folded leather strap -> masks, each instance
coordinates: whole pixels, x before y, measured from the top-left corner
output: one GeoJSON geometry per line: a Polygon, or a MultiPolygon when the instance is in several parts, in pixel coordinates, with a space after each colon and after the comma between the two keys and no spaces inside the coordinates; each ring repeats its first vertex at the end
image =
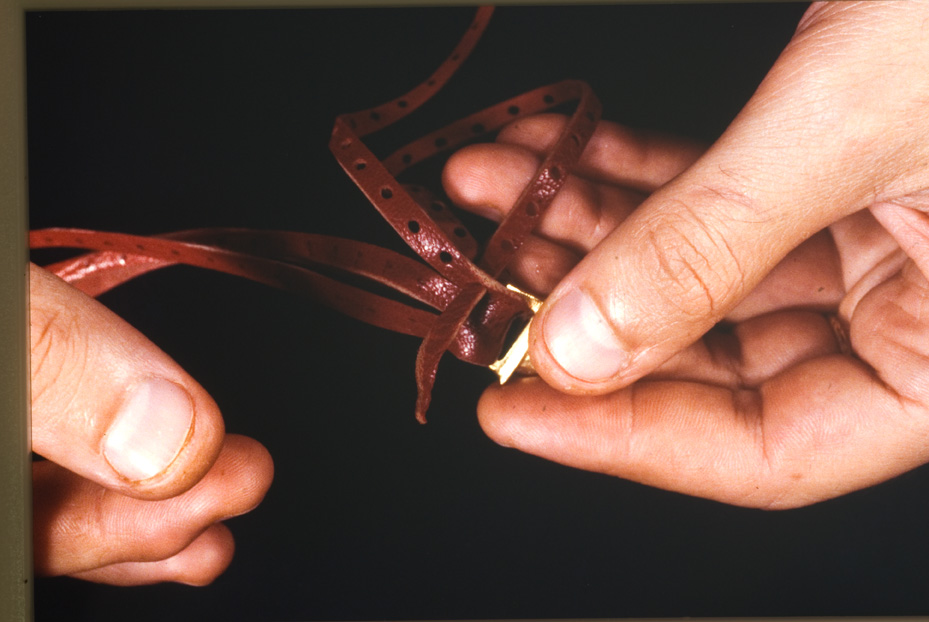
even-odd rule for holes
{"type": "Polygon", "coordinates": [[[337,117],[329,145],[338,162],[395,231],[426,264],[392,251],[356,241],[305,233],[216,228],[143,236],[70,229],[48,229],[30,232],[30,247],[72,247],[97,251],[46,267],[51,271],[93,297],[142,274],[175,264],[186,264],[229,273],[308,296],[343,313],[376,326],[423,338],[415,366],[418,395],[415,417],[424,423],[439,360],[446,351],[469,363],[486,366],[498,359],[511,323],[532,314],[525,300],[497,280],[563,185],[597,125],[600,113],[599,102],[584,82],[566,81],[533,90],[469,116],[408,144],[381,162],[360,139],[393,123],[422,106],[447,81],[473,49],[487,24],[493,9],[483,6],[454,50],[431,77],[407,93],[380,106],[337,117]],[[572,100],[578,100],[576,111],[509,213],[482,249],[449,209],[422,187],[401,184],[396,180],[408,167],[500,128],[517,118],[543,111],[572,100]],[[408,304],[338,280],[347,275],[364,277],[422,304],[408,304]]]}

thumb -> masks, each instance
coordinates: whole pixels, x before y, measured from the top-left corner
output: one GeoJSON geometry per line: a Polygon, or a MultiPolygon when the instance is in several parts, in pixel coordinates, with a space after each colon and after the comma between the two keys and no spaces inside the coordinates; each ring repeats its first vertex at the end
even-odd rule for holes
{"type": "Polygon", "coordinates": [[[218,408],[209,395],[172,360],[137,331],[105,307],[44,270],[30,266],[30,309],[32,428],[33,450],[47,459],[105,487],[130,496],[151,499],[172,497],[190,488],[204,476],[219,454],[225,430],[218,408]]]}
{"type": "Polygon", "coordinates": [[[712,148],[694,165],[652,196],[602,242],[557,286],[531,326],[531,358],[540,375],[554,387],[577,394],[605,393],[630,384],[699,338],[739,303],[789,251],[833,221],[875,203],[929,186],[929,87],[923,71],[929,60],[929,48],[919,26],[929,18],[929,3],[862,3],[813,4],[790,42],[745,108],[712,148]]]}

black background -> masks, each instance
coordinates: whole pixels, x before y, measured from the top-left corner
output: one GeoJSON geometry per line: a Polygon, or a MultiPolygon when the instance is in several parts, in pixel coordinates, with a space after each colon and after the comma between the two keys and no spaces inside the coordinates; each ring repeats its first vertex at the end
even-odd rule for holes
{"type": "MultiPolygon", "coordinates": [[[[559,466],[497,446],[483,436],[473,416],[476,402],[491,374],[448,357],[441,366],[429,425],[415,424],[413,367],[418,341],[356,323],[299,298],[225,275],[181,267],[146,276],[104,296],[102,300],[158,344],[204,385],[223,409],[229,431],[256,437],[276,459],[276,482],[258,510],[228,522],[237,539],[237,555],[228,572],[206,589],[172,585],[117,589],[63,578],[36,581],[35,600],[38,620],[233,620],[921,614],[929,610],[929,499],[925,468],[873,489],[806,508],[777,514],[726,506],[559,466]]],[[[326,147],[334,116],[393,99],[431,74],[470,22],[473,8],[426,9],[233,11],[47,12],[27,14],[28,97],[31,227],[72,226],[143,234],[205,226],[236,226],[332,233],[392,246],[403,246],[335,164],[326,147]]],[[[713,140],[743,105],[789,38],[805,6],[804,4],[597,6],[562,8],[499,8],[473,56],[435,101],[396,130],[409,139],[506,97],[566,78],[587,79],[604,103],[605,119],[713,140]]],[[[424,170],[422,182],[438,190],[435,170],[424,170]]]]}

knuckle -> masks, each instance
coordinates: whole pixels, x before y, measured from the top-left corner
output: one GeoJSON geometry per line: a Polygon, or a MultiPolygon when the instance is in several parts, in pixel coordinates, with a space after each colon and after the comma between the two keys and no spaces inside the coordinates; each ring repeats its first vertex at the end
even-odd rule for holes
{"type": "Polygon", "coordinates": [[[93,526],[96,540],[101,543],[102,550],[99,556],[98,565],[128,562],[156,562],[168,559],[183,552],[210,524],[197,516],[187,516],[182,508],[178,508],[169,502],[161,502],[144,508],[138,505],[152,502],[136,501],[126,508],[114,507],[114,503],[105,503],[93,526]]]}
{"type": "Polygon", "coordinates": [[[82,326],[77,316],[66,308],[33,306],[30,310],[30,361],[32,384],[32,399],[34,408],[41,405],[56,406],[49,403],[54,393],[55,399],[62,399],[72,394],[70,390],[78,387],[86,372],[87,352],[87,340],[82,326]],[[50,391],[54,386],[54,392],[50,391]]]}
{"type": "Polygon", "coordinates": [[[672,214],[665,214],[650,225],[644,239],[644,248],[641,257],[646,264],[646,273],[652,274],[660,296],[669,304],[687,316],[704,316],[708,313],[714,317],[721,317],[735,301],[739,299],[745,288],[745,275],[738,256],[725,238],[725,228],[701,220],[687,207],[672,214]]]}

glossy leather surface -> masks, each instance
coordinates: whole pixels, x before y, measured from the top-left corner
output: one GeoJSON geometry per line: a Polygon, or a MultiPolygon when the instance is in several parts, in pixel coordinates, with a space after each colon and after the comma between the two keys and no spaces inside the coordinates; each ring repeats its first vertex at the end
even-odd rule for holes
{"type": "Polygon", "coordinates": [[[72,229],[46,229],[30,232],[31,248],[70,247],[96,251],[46,268],[93,297],[146,272],[179,263],[229,273],[303,295],[371,325],[423,338],[415,366],[418,391],[416,418],[424,423],[439,360],[446,351],[469,363],[488,366],[500,356],[511,323],[532,313],[523,299],[497,280],[567,179],[600,119],[600,104],[584,82],[570,80],[535,89],[465,117],[412,142],[380,161],[361,138],[390,126],[427,102],[452,76],[473,49],[487,25],[493,10],[482,6],[449,57],[425,81],[399,97],[376,107],[338,116],[328,145],[339,164],[393,229],[426,264],[420,263],[396,252],[352,240],[294,232],[213,228],[150,236],[139,236],[72,229]],[[578,105],[560,136],[509,213],[483,248],[447,207],[438,202],[428,189],[399,183],[397,179],[408,167],[479,137],[492,134],[515,119],[576,100],[578,105]],[[343,281],[341,274],[371,280],[421,304],[408,304],[343,281]]]}

